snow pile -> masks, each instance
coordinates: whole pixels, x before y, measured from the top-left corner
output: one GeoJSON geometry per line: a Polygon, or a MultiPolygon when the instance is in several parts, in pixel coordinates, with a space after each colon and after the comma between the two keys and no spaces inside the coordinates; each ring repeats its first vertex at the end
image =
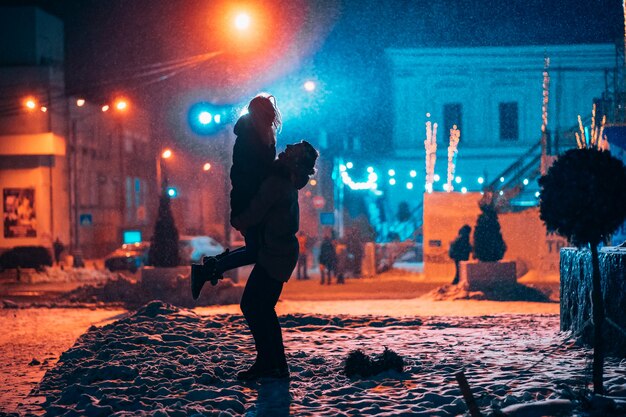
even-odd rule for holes
{"type": "Polygon", "coordinates": [[[553,294],[548,288],[543,289],[539,289],[520,284],[500,286],[501,287],[483,291],[470,291],[467,286],[460,284],[458,285],[446,285],[439,287],[420,297],[422,299],[438,301],[469,300],[513,301],[544,302],[559,302],[558,295],[553,294]]]}
{"type": "MultiPolygon", "coordinates": [[[[590,378],[585,368],[590,359],[590,352],[571,343],[558,333],[558,316],[503,315],[466,318],[440,317],[427,319],[354,316],[287,315],[281,318],[291,376],[290,380],[271,380],[245,384],[235,380],[236,373],[248,367],[254,358],[253,341],[241,315],[204,316],[160,302],[153,302],[128,317],[101,328],[92,327],[60,359],[56,367],[46,373],[35,394],[46,395],[45,408],[50,415],[125,415],[181,416],[195,414],[229,416],[239,415],[264,416],[296,415],[315,416],[380,415],[453,416],[466,412],[466,408],[454,376],[460,370],[464,370],[479,405],[485,412],[525,402],[563,398],[570,387],[586,387],[590,378]],[[383,345],[397,352],[404,358],[404,373],[388,372],[367,379],[350,379],[341,371],[351,350],[378,351],[383,345]],[[551,357],[541,360],[548,351],[551,357]]],[[[607,360],[605,374],[607,393],[626,398],[626,362],[607,360]]]]}
{"type": "Polygon", "coordinates": [[[166,290],[131,279],[119,274],[116,278],[94,285],[85,285],[62,295],[62,299],[75,303],[122,303],[129,308],[135,308],[156,299],[159,299],[177,306],[188,307],[233,304],[239,304],[244,287],[233,283],[230,279],[222,279],[217,286],[205,285],[199,299],[195,302],[191,297],[189,277],[183,276],[175,277],[172,282],[167,282],[166,290]]]}
{"type": "Polygon", "coordinates": [[[33,269],[23,269],[20,273],[20,281],[28,283],[47,283],[52,282],[56,283],[75,282],[86,282],[84,283],[103,282],[116,276],[116,274],[105,269],[72,268],[62,269],[58,267],[46,267],[41,271],[37,271],[33,269]]]}

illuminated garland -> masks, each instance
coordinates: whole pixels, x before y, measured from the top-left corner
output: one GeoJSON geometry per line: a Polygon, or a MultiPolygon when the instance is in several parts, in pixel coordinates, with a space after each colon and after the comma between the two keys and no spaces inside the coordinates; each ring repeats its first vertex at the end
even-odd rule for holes
{"type": "Polygon", "coordinates": [[[342,182],[346,185],[353,190],[376,190],[377,186],[378,175],[373,171],[368,174],[368,180],[365,182],[357,182],[353,181],[347,171],[345,166],[341,165],[340,167],[341,175],[342,182]]]}
{"type": "MultiPolygon", "coordinates": [[[[424,141],[426,162],[426,180],[425,187],[427,192],[432,193],[434,180],[434,171],[436,159],[437,143],[436,144],[437,127],[437,123],[432,124],[428,120],[426,123],[426,140],[424,141]]],[[[430,113],[426,116],[429,117],[430,113]]]]}
{"type": "Polygon", "coordinates": [[[592,112],[590,133],[588,139],[583,125],[581,116],[578,114],[578,122],[580,133],[576,132],[575,134],[577,145],[579,149],[595,147],[601,150],[609,150],[609,144],[604,132],[606,120],[606,115],[603,115],[600,126],[598,127],[595,122],[596,116],[596,106],[594,102],[592,108],[592,112]]]}
{"type": "Polygon", "coordinates": [[[458,145],[460,138],[460,131],[457,127],[457,125],[453,125],[452,129],[450,129],[449,145],[448,150],[448,162],[447,183],[447,187],[446,191],[450,192],[454,190],[452,183],[454,176],[456,163],[456,159],[458,152],[458,145]]]}

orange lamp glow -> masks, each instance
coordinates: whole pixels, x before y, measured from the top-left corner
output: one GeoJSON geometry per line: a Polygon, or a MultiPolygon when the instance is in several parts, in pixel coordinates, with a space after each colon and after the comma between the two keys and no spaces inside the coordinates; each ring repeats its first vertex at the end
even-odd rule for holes
{"type": "Polygon", "coordinates": [[[251,22],[251,18],[249,14],[244,12],[240,12],[242,13],[237,14],[234,21],[236,29],[241,31],[246,30],[250,27],[251,22]]]}
{"type": "Polygon", "coordinates": [[[37,105],[36,101],[32,98],[27,98],[24,102],[24,106],[29,109],[32,110],[34,110],[37,106],[37,105]]]}
{"type": "Polygon", "coordinates": [[[46,110],[48,110],[46,106],[41,106],[40,108],[41,112],[45,112],[44,113],[48,111],[46,110]]]}
{"type": "Polygon", "coordinates": [[[162,158],[167,159],[169,159],[172,155],[172,151],[169,149],[165,149],[162,154],[162,158]]]}
{"type": "Polygon", "coordinates": [[[102,112],[107,112],[109,109],[110,108],[109,105],[103,105],[101,109],[102,109],[102,112]]]}
{"type": "Polygon", "coordinates": [[[126,111],[128,107],[128,103],[126,100],[122,99],[118,99],[115,103],[115,108],[119,111],[126,111]]]}
{"type": "Polygon", "coordinates": [[[81,99],[77,99],[76,104],[79,108],[80,107],[84,106],[85,102],[85,99],[79,98],[81,99]]]}
{"type": "Polygon", "coordinates": [[[203,170],[205,171],[209,171],[211,168],[211,164],[209,163],[205,163],[203,166],[203,170]]]}

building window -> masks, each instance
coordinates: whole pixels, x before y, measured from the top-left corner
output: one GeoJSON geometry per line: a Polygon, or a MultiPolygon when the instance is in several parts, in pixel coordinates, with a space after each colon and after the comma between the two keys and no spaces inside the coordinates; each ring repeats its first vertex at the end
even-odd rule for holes
{"type": "Polygon", "coordinates": [[[500,140],[505,141],[514,141],[518,140],[519,136],[518,111],[518,102],[503,102],[499,104],[499,111],[500,133],[500,140]]]}
{"type": "Polygon", "coordinates": [[[445,138],[449,137],[450,128],[451,130],[455,124],[459,130],[462,130],[462,103],[448,103],[443,106],[444,129],[443,133],[445,138]]]}

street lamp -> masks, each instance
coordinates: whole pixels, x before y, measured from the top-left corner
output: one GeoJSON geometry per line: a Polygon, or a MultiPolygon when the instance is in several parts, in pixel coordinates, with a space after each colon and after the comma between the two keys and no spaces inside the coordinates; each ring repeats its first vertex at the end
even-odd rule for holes
{"type": "Polygon", "coordinates": [[[250,27],[251,21],[250,15],[244,12],[240,12],[242,13],[237,14],[235,18],[235,26],[237,30],[242,31],[246,30],[250,27]]]}
{"type": "Polygon", "coordinates": [[[170,159],[173,155],[172,149],[166,148],[157,158],[156,162],[157,178],[157,188],[161,190],[161,194],[167,188],[168,182],[167,173],[163,164],[163,160],[170,159]]]}
{"type": "Polygon", "coordinates": [[[308,80],[303,84],[304,89],[308,92],[312,92],[316,89],[316,85],[314,81],[308,80]]]}

